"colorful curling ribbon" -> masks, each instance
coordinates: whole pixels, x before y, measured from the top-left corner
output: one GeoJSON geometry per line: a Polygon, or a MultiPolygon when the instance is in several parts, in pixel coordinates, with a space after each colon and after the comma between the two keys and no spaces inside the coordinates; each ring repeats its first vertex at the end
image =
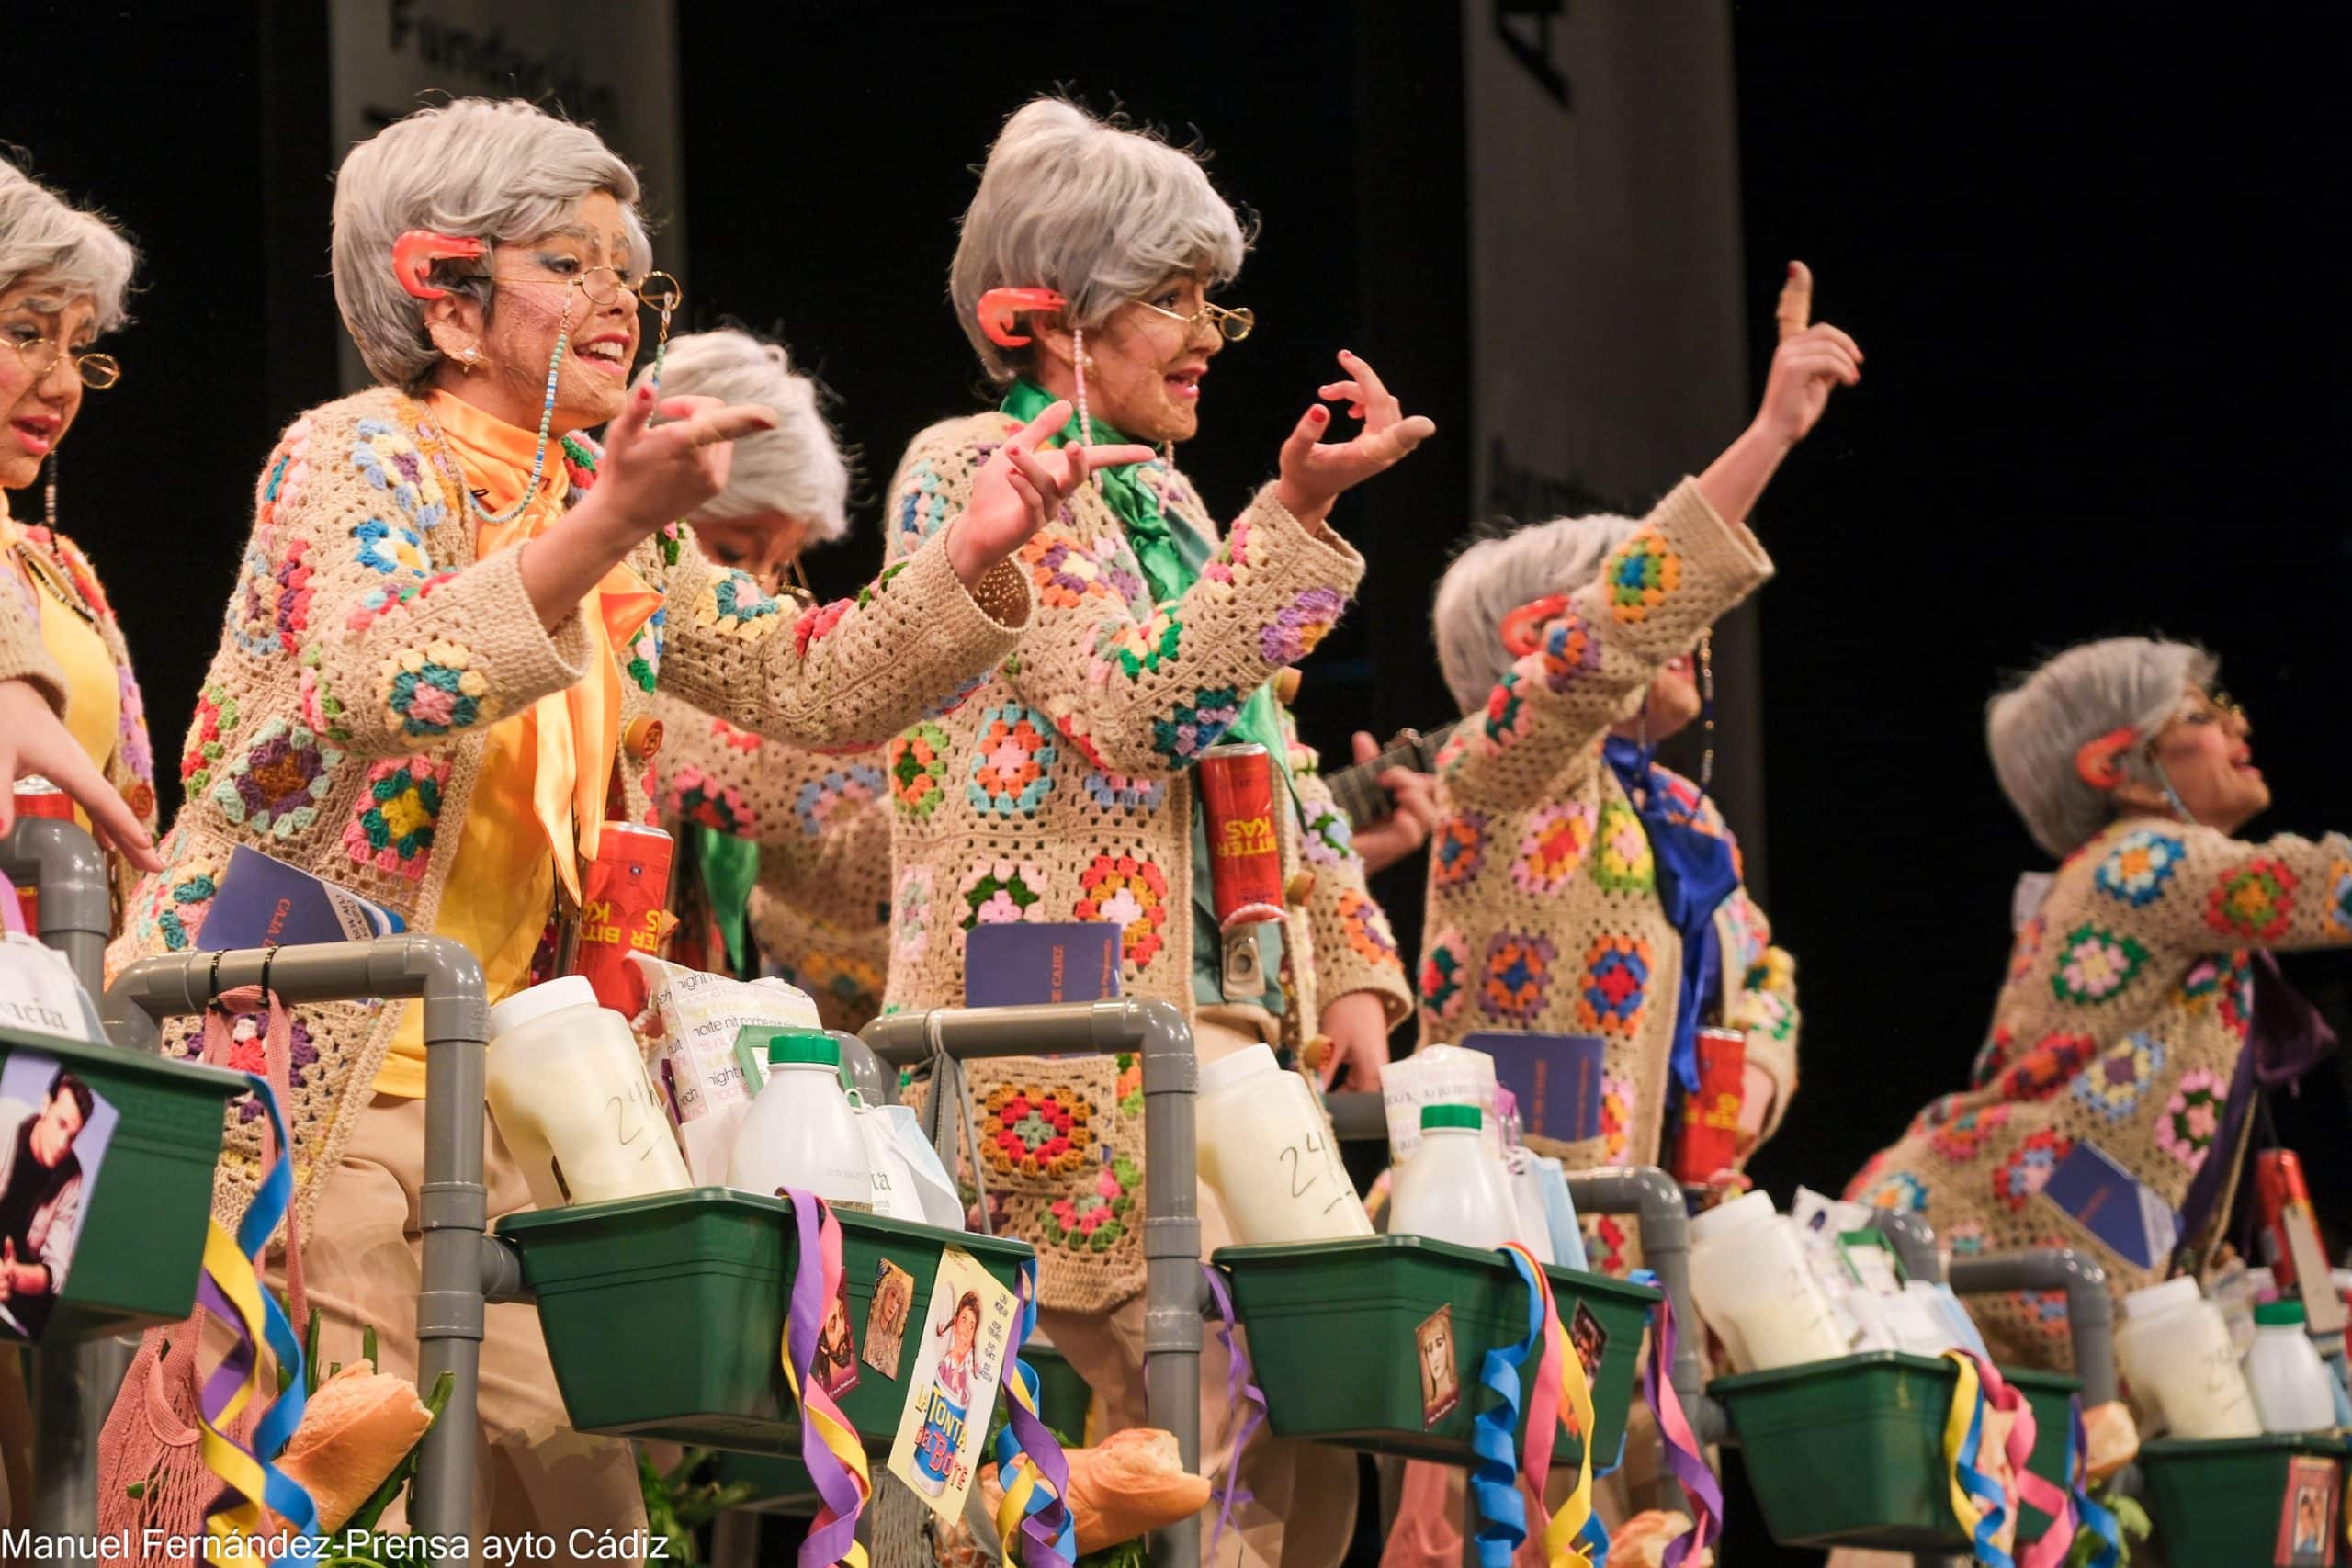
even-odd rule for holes
{"type": "MultiPolygon", "coordinates": [[[[2089,1495],[2088,1449],[2081,1395],[2070,1395],[2069,1427],[2064,1463],[2072,1493],[2071,1500],[2082,1529],[2088,1529],[2100,1542],[2089,1568],[2118,1568],[2122,1551],[2120,1526],[2114,1514],[2089,1495]]],[[[2076,1530],[2068,1530],[2069,1547],[2076,1530]]]]}
{"type": "Polygon", "coordinates": [[[236,1343],[198,1392],[199,1458],[239,1501],[207,1514],[208,1556],[219,1555],[225,1541],[262,1535],[268,1512],[275,1511],[299,1538],[317,1533],[317,1511],[306,1490],[270,1462],[284,1448],[300,1421],[306,1400],[303,1350],[277,1301],[260,1283],[260,1262],[268,1241],[290,1205],[293,1187],[289,1145],[276,1099],[265,1078],[244,1074],[245,1085],[267,1115],[276,1154],[232,1238],[216,1221],[209,1221],[198,1285],[198,1302],[237,1331],[236,1343]],[[228,1427],[263,1394],[262,1347],[293,1377],[257,1421],[251,1449],[229,1436],[228,1427]]]}
{"type": "Polygon", "coordinates": [[[1022,1539],[1022,1552],[1028,1568],[1070,1568],[1076,1558],[1074,1524],[1067,1506],[1068,1462],[1058,1442],[1042,1421],[1037,1409],[1038,1375],[1019,1355],[1035,1330],[1036,1266],[1033,1258],[1020,1262],[1016,1291],[1019,1305],[1013,1339],[1002,1364],[1001,1380],[1008,1397],[1006,1426],[997,1433],[994,1450],[1004,1495],[996,1517],[1004,1568],[1017,1568],[1012,1545],[1017,1533],[1022,1539]]]}
{"type": "Polygon", "coordinates": [[[1681,1486],[1694,1518],[1693,1529],[1668,1545],[1662,1560],[1664,1568],[1679,1568],[1692,1553],[1712,1544],[1722,1533],[1724,1516],[1721,1483],[1708,1464],[1672,1382],[1671,1371],[1677,1352],[1679,1326],[1673,1315],[1671,1298],[1663,1296],[1656,1306],[1657,1325],[1649,1361],[1643,1374],[1643,1393],[1665,1440],[1667,1464],[1681,1486]]]}
{"type": "Polygon", "coordinates": [[[866,1568],[867,1550],[854,1540],[855,1526],[872,1489],[864,1445],[831,1397],[809,1373],[827,1307],[840,1292],[842,1270],[841,1229],[830,1209],[810,1191],[787,1190],[799,1243],[781,1359],[787,1384],[800,1410],[802,1457],[819,1493],[820,1507],[799,1549],[799,1568],[828,1568],[838,1562],[866,1568]]]}
{"type": "Polygon", "coordinates": [[[1241,1406],[1245,1414],[1231,1448],[1225,1475],[1219,1479],[1216,1494],[1221,1506],[1203,1562],[1213,1562],[1223,1533],[1231,1527],[1232,1511],[1236,1506],[1254,1500],[1252,1495],[1239,1485],[1238,1472],[1244,1449],[1268,1414],[1266,1399],[1256,1381],[1237,1335],[1237,1320],[1227,1282],[1221,1270],[1206,1261],[1200,1265],[1209,1295],[1220,1316],[1219,1340],[1227,1356],[1227,1407],[1241,1406]]]}
{"type": "MultiPolygon", "coordinates": [[[[1506,1568],[1527,1534],[1527,1514],[1521,1482],[1541,1500],[1564,1407],[1574,1419],[1582,1442],[1577,1484],[1566,1503],[1544,1524],[1545,1556],[1553,1568],[1589,1568],[1595,1556],[1580,1540],[1594,1540],[1591,1504],[1593,1405],[1580,1362],[1566,1351],[1547,1276],[1531,1253],[1515,1242],[1500,1249],[1527,1288],[1529,1315],[1527,1337],[1512,1345],[1494,1348],[1484,1356],[1479,1380],[1498,1400],[1474,1421],[1472,1445],[1478,1459],[1468,1482],[1481,1523],[1475,1540],[1481,1568],[1506,1568]],[[1531,1355],[1538,1356],[1534,1387],[1527,1402],[1527,1438],[1515,1455],[1512,1441],[1521,1416],[1520,1369],[1531,1355]]],[[[1606,1532],[1598,1532],[1598,1552],[1606,1557],[1606,1532]]]]}

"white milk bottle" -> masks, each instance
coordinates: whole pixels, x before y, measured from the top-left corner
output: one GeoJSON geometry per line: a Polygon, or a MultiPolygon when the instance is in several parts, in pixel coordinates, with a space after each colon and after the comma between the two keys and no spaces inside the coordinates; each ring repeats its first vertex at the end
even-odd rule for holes
{"type": "Polygon", "coordinates": [[[1699,1314],[1724,1341],[1738,1371],[1764,1371],[1836,1358],[1848,1353],[1848,1337],[1817,1282],[1793,1224],[1778,1214],[1768,1194],[1755,1190],[1697,1215],[1690,1223],[1690,1285],[1699,1314]]]}
{"type": "Polygon", "coordinates": [[[621,1014],[601,1007],[587,978],[570,975],[518,992],[490,1010],[487,1098],[500,1134],[522,1168],[537,1208],[645,1196],[686,1188],[691,1182],[669,1122],[653,1097],[634,1037],[621,1014]]]}
{"type": "Polygon", "coordinates": [[[1199,1066],[1196,1136],[1199,1176],[1217,1191],[1238,1244],[1249,1245],[1332,1240],[1373,1235],[1373,1227],[1340,1159],[1335,1140],[1304,1077],[1281,1068],[1270,1046],[1257,1043],[1199,1066]]]}
{"type": "Polygon", "coordinates": [[[1388,1226],[1389,1234],[1420,1235],[1484,1250],[1493,1250],[1519,1238],[1519,1213],[1506,1182],[1503,1163],[1485,1144],[1482,1129],[1484,1112],[1475,1104],[1425,1104],[1419,1109],[1419,1149],[1395,1171],[1388,1226]]]}
{"type": "Polygon", "coordinates": [[[1485,1053],[1445,1043],[1430,1043],[1384,1068],[1382,1092],[1394,1166],[1400,1167],[1410,1159],[1419,1147],[1420,1107],[1432,1103],[1467,1103],[1481,1109],[1489,1119],[1481,1134],[1489,1150],[1499,1155],[1503,1147],[1497,1111],[1497,1083],[1493,1058],[1485,1053]]]}
{"type": "Polygon", "coordinates": [[[820,1030],[749,1026],[738,1039],[763,1047],[769,1075],[745,1116],[728,1169],[727,1186],[765,1196],[778,1196],[787,1190],[805,1190],[845,1209],[870,1212],[873,1207],[873,1179],[865,1138],[840,1079],[840,1043],[820,1030]]]}
{"type": "Polygon", "coordinates": [[[2245,1371],[2264,1429],[2271,1433],[2301,1433],[2333,1428],[2335,1423],[2335,1399],[2330,1385],[2332,1376],[2307,1333],[2305,1309],[2300,1301],[2285,1300],[2256,1305],[2254,1314],[2257,1332],[2245,1361],[2245,1371]]]}
{"type": "Polygon", "coordinates": [[[2165,1428],[2176,1438],[2254,1438],[2263,1427],[2245,1378],[2240,1370],[2221,1309],[2203,1298],[2197,1280],[2183,1276],[2125,1295],[2123,1303],[2125,1320],[2115,1335],[2115,1351],[2145,1433],[2165,1428]]]}

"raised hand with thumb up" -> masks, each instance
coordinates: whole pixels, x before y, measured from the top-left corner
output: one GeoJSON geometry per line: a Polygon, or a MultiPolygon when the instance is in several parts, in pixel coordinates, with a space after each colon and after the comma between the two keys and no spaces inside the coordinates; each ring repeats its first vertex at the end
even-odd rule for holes
{"type": "Polygon", "coordinates": [[[1758,422],[1791,445],[1804,439],[1822,415],[1834,387],[1858,385],[1864,354],[1851,336],[1830,323],[1811,323],[1813,276],[1803,261],[1792,262],[1775,310],[1779,338],[1758,422]]]}

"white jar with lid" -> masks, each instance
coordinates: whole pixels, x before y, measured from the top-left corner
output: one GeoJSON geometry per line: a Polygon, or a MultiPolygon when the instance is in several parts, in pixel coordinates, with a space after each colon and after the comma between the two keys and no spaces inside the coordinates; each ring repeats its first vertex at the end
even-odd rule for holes
{"type": "Polygon", "coordinates": [[[634,1036],[619,1013],[601,1007],[587,978],[569,975],[517,993],[490,1010],[487,1097],[501,1136],[519,1164],[537,1208],[639,1197],[686,1188],[692,1183],[670,1125],[652,1093],[634,1036]]]}
{"type": "Polygon", "coordinates": [[[729,1165],[728,1186],[768,1197],[800,1189],[847,1209],[868,1213],[874,1209],[872,1168],[865,1137],[841,1081],[841,1046],[820,1030],[752,1025],[739,1032],[739,1046],[747,1043],[764,1052],[769,1073],[745,1117],[729,1165]]]}
{"type": "Polygon", "coordinates": [[[1391,1234],[1420,1235],[1484,1250],[1495,1249],[1520,1238],[1518,1211],[1506,1181],[1503,1164],[1487,1147],[1483,1137],[1484,1112],[1475,1104],[1427,1104],[1419,1110],[1419,1149],[1396,1170],[1387,1229],[1391,1234]]]}
{"type": "Polygon", "coordinates": [[[1799,1235],[1763,1191],[1752,1191],[1695,1216],[1690,1223],[1690,1285],[1699,1314],[1724,1343],[1736,1369],[1742,1371],[1764,1371],[1836,1358],[1848,1353],[1849,1338],[1815,1277],[1799,1235]]]}
{"type": "Polygon", "coordinates": [[[1198,1175],[1217,1192],[1238,1245],[1306,1242],[1370,1236],[1374,1229],[1341,1161],[1335,1139],[1304,1077],[1281,1068],[1271,1047],[1260,1042],[1199,1066],[1196,1132],[1198,1175]]]}
{"type": "Polygon", "coordinates": [[[2143,1432],[2167,1431],[2175,1438],[2204,1439],[2255,1437],[2263,1427],[2220,1309],[2204,1298],[2196,1279],[2183,1276],[2124,1296],[2124,1321],[2115,1334],[2115,1351],[2143,1432]]]}

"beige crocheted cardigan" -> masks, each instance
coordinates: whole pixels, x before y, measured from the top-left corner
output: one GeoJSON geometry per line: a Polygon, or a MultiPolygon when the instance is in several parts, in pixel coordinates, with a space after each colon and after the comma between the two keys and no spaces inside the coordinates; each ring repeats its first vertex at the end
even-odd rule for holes
{"type": "MultiPolygon", "coordinates": [[[[2352,839],[2335,833],[2316,841],[2287,835],[2255,843],[2164,818],[2136,818],[2114,821],[2060,866],[2039,910],[2020,929],[1969,1089],[1932,1101],[1894,1145],[1871,1159],[1849,1188],[1850,1196],[1888,1209],[1923,1212],[1955,1256],[2069,1246],[2101,1262],[2118,1296],[2164,1279],[2170,1258],[2146,1269],[2112,1247],[2042,1190],[2061,1164],[2084,1145],[2099,1151],[2175,1212],[2208,1156],[2232,1162],[2215,1213],[2226,1216],[2245,1150],[2213,1148],[2252,1012],[2252,951],[2352,944],[2352,839]]],[[[2072,1363],[2063,1295],[2018,1293],[1970,1303],[1998,1360],[2063,1370],[2072,1363]]]]}
{"type": "Polygon", "coordinates": [[[663,818],[754,840],[760,848],[759,874],[749,908],[750,931],[763,964],[812,996],[825,1027],[854,1032],[880,1012],[888,962],[891,842],[883,751],[824,754],[762,738],[659,691],[653,706],[665,729],[657,766],[663,818]]]}
{"type": "MultiPolygon", "coordinates": [[[[1682,946],[1658,899],[1655,863],[1641,820],[1602,753],[1609,728],[1637,707],[1659,665],[1690,650],[1702,632],[1770,576],[1770,561],[1745,525],[1724,524],[1688,480],[1668,494],[1543,633],[1543,645],[1519,661],[1440,755],[1437,774],[1442,818],[1430,845],[1426,921],[1419,981],[1421,1042],[1454,1042],[1485,1030],[1599,1035],[1605,1042],[1602,1134],[1571,1143],[1533,1140],[1573,1168],[1659,1161],[1682,946]]],[[[1769,922],[1741,887],[1717,911],[1724,985],[1711,1017],[1747,1032],[1747,1059],[1769,1074],[1776,1092],[1765,1135],[1773,1132],[1797,1086],[1794,961],[1771,944],[1769,922]]],[[[1604,1216],[1583,1217],[1594,1268],[1620,1273],[1634,1259],[1628,1230],[1604,1216]]],[[[1705,831],[1730,838],[1719,813],[1688,781],[1661,768],[1660,778],[1705,831]]]]}
{"type": "MultiPolygon", "coordinates": [[[[22,547],[38,553],[85,613],[101,637],[116,673],[119,704],[115,746],[103,761],[100,771],[152,834],[155,830],[157,804],[153,784],[153,754],[142,696],[121,627],[91,562],[73,540],[44,526],[29,526],[22,547]]],[[[40,690],[54,710],[62,713],[64,682],[43,645],[34,592],[5,552],[0,550],[0,680],[24,679],[40,690]]],[[[119,931],[125,908],[139,874],[121,854],[107,855],[115,929],[119,931]]]]}
{"type": "MultiPolygon", "coordinates": [[[[578,614],[550,636],[525,592],[514,549],[475,560],[475,530],[457,462],[418,403],[381,388],[314,409],[288,429],[259,479],[254,525],[182,759],[186,798],[163,847],[168,870],[144,880],[109,963],[202,945],[203,922],[232,847],[243,843],[349,887],[398,911],[412,931],[431,931],[478,769],[485,726],[582,677],[590,644],[578,614]]],[[[628,562],[666,603],[624,651],[625,724],[648,712],[656,684],[742,728],[802,744],[868,748],[917,716],[926,701],[993,665],[1018,643],[1019,631],[989,619],[957,581],[941,547],[911,553],[900,570],[850,601],[797,614],[741,574],[711,567],[673,525],[633,551],[628,562]]],[[[291,1124],[297,1189],[304,1218],[367,1102],[400,1008],[357,1000],[300,1009],[294,1026],[291,1124]]],[[[232,1104],[214,1206],[225,1221],[241,1213],[258,1176],[258,1107],[232,1104]]],[[[650,769],[617,769],[627,818],[650,820],[650,769]]],[[[594,447],[566,442],[574,499],[594,476],[594,447]]],[[[184,1024],[166,1047],[186,1054],[198,1047],[184,1024]]]]}
{"type": "MultiPolygon", "coordinates": [[[[1038,604],[1018,656],[890,744],[886,768],[892,801],[895,876],[888,1000],[893,1010],[959,1004],[966,934],[981,921],[1120,921],[1123,994],[1193,1009],[1192,761],[1221,739],[1247,695],[1313,649],[1337,620],[1364,568],[1361,557],[1329,528],[1305,526],[1264,490],[1221,539],[1196,493],[1170,466],[1152,462],[1137,471],[1170,519],[1217,544],[1198,581],[1178,600],[1156,604],[1117,518],[1096,490],[1083,489],[1023,551],[1038,604]]],[[[974,1066],[989,1195],[1003,1198],[1008,1229],[1038,1246],[1042,1303],[1077,1312],[1111,1306],[1142,1288],[1140,1070],[1131,1060],[1020,1060],[974,1066]]],[[[1277,811],[1283,872],[1312,871],[1313,889],[1284,922],[1287,1039],[1313,1032],[1320,999],[1362,990],[1380,994],[1392,1026],[1410,1011],[1410,996],[1386,919],[1365,890],[1363,863],[1306,748],[1290,750],[1299,812],[1277,811]]],[[[963,503],[978,467],[1020,422],[989,412],[936,424],[913,441],[892,480],[885,522],[891,559],[914,554],[963,503]]]]}

